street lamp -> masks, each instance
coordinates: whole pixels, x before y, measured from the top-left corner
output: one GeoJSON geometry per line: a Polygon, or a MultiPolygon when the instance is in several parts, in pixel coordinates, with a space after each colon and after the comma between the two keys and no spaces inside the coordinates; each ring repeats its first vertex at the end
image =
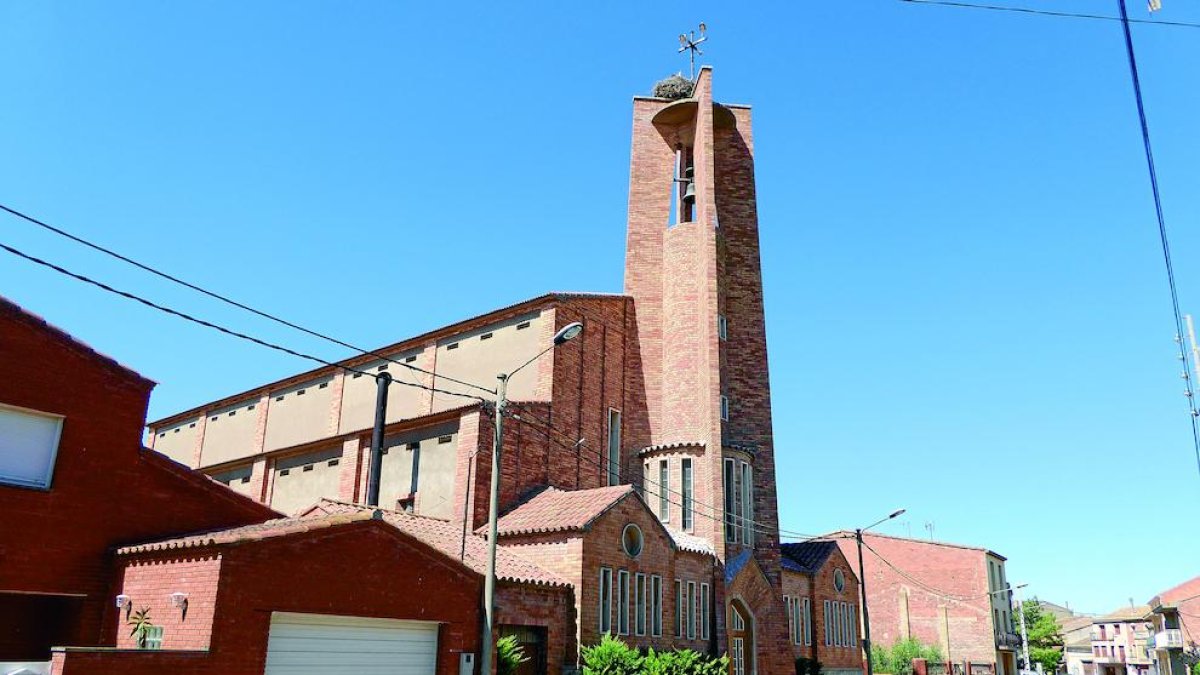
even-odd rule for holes
{"type": "Polygon", "coordinates": [[[481,675],[491,675],[492,651],[494,640],[494,600],[496,576],[495,566],[496,562],[498,517],[498,502],[504,411],[507,406],[507,384],[516,373],[553,349],[583,333],[583,323],[574,322],[565,326],[555,334],[549,346],[510,372],[497,375],[498,383],[496,394],[490,487],[488,556],[486,570],[484,597],[485,617],[482,638],[481,675]]]}
{"type": "Polygon", "coordinates": [[[870,628],[863,555],[863,540],[862,536],[864,532],[882,523],[893,519],[905,513],[907,509],[900,509],[864,528],[860,528],[855,531],[857,545],[859,568],[859,580],[862,604],[864,632],[863,644],[866,656],[866,675],[873,675],[873,665],[871,649],[870,628]]]}

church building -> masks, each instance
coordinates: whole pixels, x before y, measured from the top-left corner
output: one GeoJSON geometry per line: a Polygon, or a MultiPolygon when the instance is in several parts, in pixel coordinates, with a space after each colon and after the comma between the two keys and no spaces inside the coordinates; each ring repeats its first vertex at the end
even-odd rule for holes
{"type": "Polygon", "coordinates": [[[347,359],[222,398],[148,424],[150,447],[292,518],[352,518],[362,509],[383,509],[383,521],[476,569],[486,532],[491,472],[500,472],[498,543],[513,574],[502,581],[497,604],[500,634],[516,635],[534,656],[533,669],[554,674],[576,667],[580,650],[609,632],[638,647],[686,647],[730,657],[732,675],[794,673],[789,610],[784,603],[755,184],[751,109],[713,99],[711,68],[701,68],[689,98],[634,98],[624,288],[622,293],[548,293],[347,359]],[[367,504],[377,383],[382,372],[391,376],[376,504],[367,504]],[[490,465],[495,408],[491,404],[498,375],[530,362],[508,381],[501,465],[490,465]],[[555,333],[577,321],[584,329],[577,337],[549,350],[555,333]]]}

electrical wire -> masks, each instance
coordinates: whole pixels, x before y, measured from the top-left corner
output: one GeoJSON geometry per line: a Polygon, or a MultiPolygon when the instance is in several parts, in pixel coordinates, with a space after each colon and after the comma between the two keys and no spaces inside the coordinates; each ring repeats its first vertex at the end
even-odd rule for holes
{"type": "MultiPolygon", "coordinates": [[[[349,366],[337,363],[241,332],[220,325],[163,305],[126,291],[121,290],[81,274],[71,271],[56,264],[26,253],[4,243],[0,243],[0,248],[11,254],[69,277],[162,312],[243,340],[277,351],[320,364],[367,376],[378,377],[378,375],[349,366]]],[[[429,391],[484,402],[489,402],[481,397],[447,390],[393,378],[393,382],[406,386],[418,388],[429,391]]]]}
{"type": "Polygon", "coordinates": [[[887,566],[899,575],[928,593],[956,603],[971,606],[966,603],[973,601],[991,594],[989,593],[978,595],[966,596],[956,595],[935,587],[911,575],[897,566],[864,541],[862,545],[887,566]]]}
{"type": "Polygon", "coordinates": [[[401,366],[410,370],[433,376],[440,379],[494,394],[494,390],[433,372],[392,358],[372,350],[368,350],[255,308],[216,292],[209,290],[143,263],[8,206],[0,203],[0,209],[10,214],[58,235],[126,263],[154,275],[229,305],[309,335],[357,352],[363,355],[372,356],[401,366]]]}
{"type": "MultiPolygon", "coordinates": [[[[583,455],[579,450],[585,443],[581,440],[573,440],[566,434],[541,420],[525,418],[518,414],[505,413],[509,417],[546,433],[548,440],[551,433],[559,435],[568,441],[570,445],[550,439],[555,445],[572,453],[582,460],[603,471],[607,470],[606,463],[583,455]]],[[[693,504],[692,513],[712,521],[724,523],[725,521],[716,507],[691,497],[685,497],[682,492],[674,490],[650,479],[643,479],[643,485],[659,488],[662,492],[655,492],[656,497],[663,498],[662,493],[666,493],[666,501],[682,510],[684,502],[671,500],[669,495],[677,495],[693,504]],[[703,507],[710,512],[706,513],[696,506],[703,507]]],[[[806,540],[825,538],[820,535],[813,535],[772,527],[759,521],[743,518],[738,518],[758,534],[779,536],[783,533],[806,540]]]]}
{"type": "MultiPolygon", "coordinates": [[[[1034,8],[963,2],[952,0],[900,0],[904,2],[914,4],[984,10],[997,11],[1063,18],[1070,18],[1121,22],[1123,18],[1104,15],[1036,9],[1034,8]]],[[[1149,19],[1129,19],[1130,23],[1190,28],[1200,28],[1200,23],[1168,21],[1149,19]]]]}
{"type": "Polygon", "coordinates": [[[1146,160],[1155,207],[1159,236],[1168,282],[1176,332],[1175,339],[1179,353],[1178,357],[1183,366],[1183,376],[1188,406],[1194,451],[1198,473],[1200,468],[1200,413],[1197,409],[1191,375],[1192,369],[1188,353],[1183,343],[1184,327],[1164,214],[1141,87],[1125,0],[1118,0],[1121,16],[1126,51],[1140,124],[1146,160]]]}

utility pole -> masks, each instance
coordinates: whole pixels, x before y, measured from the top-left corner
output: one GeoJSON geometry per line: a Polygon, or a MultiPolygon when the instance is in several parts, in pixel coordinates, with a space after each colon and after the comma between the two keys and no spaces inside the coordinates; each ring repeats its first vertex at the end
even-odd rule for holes
{"type": "Polygon", "coordinates": [[[871,651],[869,612],[866,588],[866,578],[864,565],[863,542],[863,533],[879,524],[895,518],[905,513],[906,509],[899,509],[888,516],[864,528],[855,529],[859,568],[859,584],[860,588],[864,631],[863,640],[863,646],[866,656],[866,675],[873,675],[873,661],[871,651]]]}
{"type": "Polygon", "coordinates": [[[507,385],[513,375],[556,347],[580,335],[583,331],[583,323],[574,322],[565,326],[554,335],[550,345],[518,367],[506,373],[499,374],[494,409],[494,427],[489,501],[488,540],[488,553],[484,591],[484,622],[481,639],[481,675],[491,675],[495,642],[495,596],[498,523],[498,507],[503,431],[503,419],[507,405],[507,385]]]}
{"type": "Polygon", "coordinates": [[[1019,623],[1021,631],[1023,659],[1026,670],[1033,670],[1031,665],[1025,619],[1023,608],[1023,594],[1022,590],[1024,583],[1016,588],[1017,592],[1017,608],[1020,621],[1019,623]]]}

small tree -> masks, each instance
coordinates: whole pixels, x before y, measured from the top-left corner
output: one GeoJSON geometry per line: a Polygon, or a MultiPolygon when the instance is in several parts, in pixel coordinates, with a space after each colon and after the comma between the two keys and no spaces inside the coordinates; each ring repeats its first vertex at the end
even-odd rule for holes
{"type": "Polygon", "coordinates": [[[138,649],[145,649],[148,637],[148,631],[154,625],[151,621],[149,614],[149,608],[145,607],[140,610],[132,612],[126,623],[133,628],[130,634],[135,640],[135,644],[138,649]]]}
{"type": "Polygon", "coordinates": [[[515,675],[521,663],[528,661],[523,649],[517,641],[515,636],[510,635],[501,638],[496,642],[497,656],[497,675],[515,675]]]}
{"type": "Polygon", "coordinates": [[[638,651],[606,633],[599,644],[581,649],[581,654],[583,665],[583,671],[585,675],[637,675],[642,673],[642,666],[643,658],[638,651]]]}
{"type": "MultiPolygon", "coordinates": [[[[1064,640],[1060,625],[1054,615],[1044,611],[1040,604],[1037,601],[1022,603],[1023,613],[1032,664],[1026,664],[1027,668],[1032,669],[1034,664],[1041,664],[1045,672],[1054,673],[1062,661],[1064,640]]],[[[1016,620],[1019,631],[1019,616],[1016,620]]]]}
{"type": "Polygon", "coordinates": [[[942,662],[943,658],[939,646],[925,645],[915,638],[910,637],[898,641],[889,648],[873,643],[871,651],[874,670],[883,673],[890,673],[894,675],[913,675],[912,661],[919,658],[934,662],[942,662]]]}

